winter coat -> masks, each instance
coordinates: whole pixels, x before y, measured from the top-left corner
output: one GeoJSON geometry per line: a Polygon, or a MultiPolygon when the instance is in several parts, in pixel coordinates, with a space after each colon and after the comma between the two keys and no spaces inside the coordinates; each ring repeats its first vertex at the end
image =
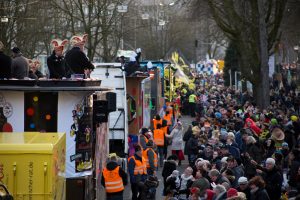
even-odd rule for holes
{"type": "Polygon", "coordinates": [[[269,197],[267,191],[263,188],[259,188],[257,191],[253,192],[251,190],[251,196],[250,200],[274,200],[269,198],[271,197],[269,197]]]}
{"type": "Polygon", "coordinates": [[[227,198],[227,192],[226,191],[219,194],[219,195],[214,197],[213,200],[226,200],[227,198]]]}
{"type": "Polygon", "coordinates": [[[55,52],[53,52],[47,59],[47,64],[49,72],[49,78],[52,79],[62,79],[63,77],[67,77],[66,73],[65,64],[65,58],[63,56],[59,57],[55,55],[55,52]]]}
{"type": "Polygon", "coordinates": [[[252,177],[256,175],[256,168],[255,166],[251,164],[251,159],[255,160],[257,163],[261,163],[263,159],[263,153],[260,148],[257,144],[248,144],[246,150],[247,153],[249,154],[250,158],[248,158],[246,157],[243,163],[245,168],[245,175],[248,177],[252,177]]]}
{"type": "Polygon", "coordinates": [[[233,182],[232,187],[236,188],[238,185],[238,179],[243,176],[244,176],[244,170],[242,166],[240,165],[241,166],[237,166],[231,169],[233,172],[235,177],[235,181],[233,182]]]}
{"type": "Polygon", "coordinates": [[[191,155],[192,154],[197,155],[198,153],[198,142],[197,138],[193,135],[188,141],[187,143],[187,147],[186,152],[187,150],[187,155],[191,155]]]}
{"type": "Polygon", "coordinates": [[[0,79],[4,79],[4,78],[8,79],[11,78],[11,67],[12,61],[10,57],[6,55],[2,52],[0,50],[0,79]]]}
{"type": "Polygon", "coordinates": [[[188,155],[188,150],[187,152],[188,144],[187,146],[188,141],[192,136],[192,130],[187,130],[189,131],[186,131],[183,137],[183,141],[185,142],[184,150],[184,154],[187,155],[188,155]]]}
{"type": "Polygon", "coordinates": [[[168,138],[172,138],[171,150],[182,150],[183,148],[183,131],[184,130],[175,128],[170,134],[170,135],[165,136],[168,138]]]}
{"type": "Polygon", "coordinates": [[[297,187],[297,182],[296,177],[297,179],[298,170],[300,166],[300,161],[294,160],[293,160],[290,167],[289,176],[289,182],[288,182],[290,186],[295,187],[297,187]]]}
{"type": "Polygon", "coordinates": [[[81,51],[79,47],[73,47],[72,49],[67,52],[65,58],[67,66],[70,67],[70,68],[74,74],[84,74],[84,70],[86,69],[90,69],[92,70],[94,69],[94,65],[91,63],[87,57],[84,52],[81,51]]]}
{"type": "Polygon", "coordinates": [[[215,182],[215,184],[221,184],[225,182],[228,182],[226,183],[230,184],[230,182],[227,177],[223,176],[220,174],[215,182]]]}
{"type": "Polygon", "coordinates": [[[263,175],[264,180],[266,184],[266,190],[270,198],[270,199],[275,200],[280,200],[281,194],[281,187],[283,182],[283,178],[281,173],[278,169],[274,167],[271,171],[265,171],[265,173],[263,175]]]}
{"type": "Polygon", "coordinates": [[[28,77],[29,73],[29,65],[28,61],[25,57],[24,58],[21,53],[17,54],[15,58],[14,59],[13,57],[11,69],[12,71],[12,75],[11,73],[12,78],[21,79],[25,79],[23,78],[28,77]]]}
{"type": "Polygon", "coordinates": [[[172,160],[168,160],[164,162],[164,164],[162,172],[162,176],[164,179],[164,180],[168,179],[166,178],[171,175],[174,170],[176,170],[177,165],[176,161],[172,160]]]}

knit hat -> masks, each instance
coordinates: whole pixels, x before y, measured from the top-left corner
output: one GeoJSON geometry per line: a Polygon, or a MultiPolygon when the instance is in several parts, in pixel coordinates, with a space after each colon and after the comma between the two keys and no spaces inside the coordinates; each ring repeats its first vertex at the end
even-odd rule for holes
{"type": "Polygon", "coordinates": [[[267,158],[266,163],[266,164],[269,163],[267,164],[272,164],[274,167],[275,163],[275,160],[272,158],[267,158]]]}
{"type": "Polygon", "coordinates": [[[291,118],[292,121],[295,122],[298,120],[298,117],[294,115],[292,115],[291,118]]]}
{"type": "Polygon", "coordinates": [[[278,124],[278,122],[276,118],[272,118],[271,120],[271,124],[274,125],[278,124]]]}
{"type": "Polygon", "coordinates": [[[238,180],[238,184],[247,184],[248,183],[248,179],[245,177],[240,177],[238,180]]]}
{"type": "Polygon", "coordinates": [[[227,192],[227,198],[236,197],[238,196],[238,191],[236,189],[232,188],[230,188],[227,192]]]}

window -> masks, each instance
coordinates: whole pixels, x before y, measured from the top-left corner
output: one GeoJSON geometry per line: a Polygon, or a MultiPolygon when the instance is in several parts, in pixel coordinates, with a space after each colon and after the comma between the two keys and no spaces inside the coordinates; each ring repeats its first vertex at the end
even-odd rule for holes
{"type": "Polygon", "coordinates": [[[58,93],[56,92],[25,92],[24,97],[25,101],[24,106],[24,116],[25,114],[24,120],[25,118],[24,129],[25,131],[50,132],[57,132],[57,115],[58,93]]]}

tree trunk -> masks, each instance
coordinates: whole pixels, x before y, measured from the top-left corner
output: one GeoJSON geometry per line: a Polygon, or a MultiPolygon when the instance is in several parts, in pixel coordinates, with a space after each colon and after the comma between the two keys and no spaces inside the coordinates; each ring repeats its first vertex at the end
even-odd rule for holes
{"type": "Polygon", "coordinates": [[[260,77],[261,81],[259,81],[257,91],[258,92],[257,101],[258,106],[262,109],[264,109],[268,107],[270,103],[269,90],[270,89],[269,82],[269,70],[268,59],[269,61],[268,52],[268,40],[267,25],[265,21],[265,13],[266,9],[265,8],[265,4],[263,0],[258,0],[259,21],[259,39],[260,67],[260,77]]]}

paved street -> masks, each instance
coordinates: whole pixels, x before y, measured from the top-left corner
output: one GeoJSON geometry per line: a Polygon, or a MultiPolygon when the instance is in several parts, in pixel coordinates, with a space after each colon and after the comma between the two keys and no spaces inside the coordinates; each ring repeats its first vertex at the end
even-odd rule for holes
{"type": "MultiPolygon", "coordinates": [[[[159,186],[157,189],[156,195],[156,199],[159,200],[163,199],[162,195],[163,187],[163,179],[161,175],[162,173],[162,169],[160,166],[157,173],[157,176],[159,180],[159,186]]],[[[183,116],[181,119],[182,122],[184,126],[185,131],[190,123],[191,125],[192,119],[192,118],[188,116],[183,116]]],[[[131,200],[131,192],[130,183],[126,186],[124,196],[124,200],[131,200]]],[[[187,157],[182,163],[182,165],[178,167],[178,171],[179,170],[181,174],[182,173],[188,164],[187,157]]],[[[169,152],[168,155],[172,154],[171,153],[171,151],[169,148],[169,152]]]]}

